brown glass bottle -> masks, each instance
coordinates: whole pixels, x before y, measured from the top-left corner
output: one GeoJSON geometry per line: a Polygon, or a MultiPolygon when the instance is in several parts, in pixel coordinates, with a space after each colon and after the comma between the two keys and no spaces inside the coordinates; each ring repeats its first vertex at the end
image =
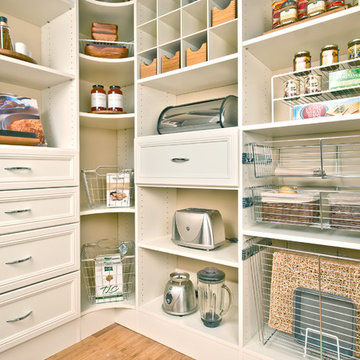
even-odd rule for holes
{"type": "Polygon", "coordinates": [[[9,28],[7,24],[7,18],[3,16],[0,16],[0,48],[8,50],[13,50],[12,45],[9,28]]]}

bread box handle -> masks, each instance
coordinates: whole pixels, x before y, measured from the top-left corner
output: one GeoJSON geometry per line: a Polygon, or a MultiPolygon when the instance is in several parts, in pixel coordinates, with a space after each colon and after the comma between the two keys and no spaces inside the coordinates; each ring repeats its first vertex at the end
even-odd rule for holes
{"type": "Polygon", "coordinates": [[[189,158],[172,158],[171,161],[177,163],[181,163],[186,162],[190,160],[189,158]]]}

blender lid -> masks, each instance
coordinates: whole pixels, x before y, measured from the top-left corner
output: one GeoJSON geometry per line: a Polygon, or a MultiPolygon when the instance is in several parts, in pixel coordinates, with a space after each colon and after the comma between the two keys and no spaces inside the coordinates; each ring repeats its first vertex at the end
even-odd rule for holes
{"type": "Polygon", "coordinates": [[[197,274],[198,279],[202,281],[209,282],[220,282],[224,280],[225,278],[225,273],[222,271],[214,267],[207,267],[204,269],[199,271],[197,274]]]}

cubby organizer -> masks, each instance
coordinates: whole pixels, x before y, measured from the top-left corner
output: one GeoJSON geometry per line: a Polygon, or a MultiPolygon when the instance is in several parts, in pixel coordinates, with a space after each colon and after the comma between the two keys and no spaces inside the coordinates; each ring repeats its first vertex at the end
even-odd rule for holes
{"type": "Polygon", "coordinates": [[[356,187],[313,188],[309,187],[279,186],[272,186],[258,186],[251,189],[252,193],[255,222],[312,227],[323,229],[339,229],[353,231],[360,231],[360,188],[356,187]]]}
{"type": "Polygon", "coordinates": [[[357,285],[360,279],[360,265],[358,251],[352,251],[351,259],[346,252],[343,256],[341,249],[320,246],[316,252],[311,252],[303,243],[300,251],[288,242],[274,245],[272,240],[264,239],[253,239],[243,253],[243,260],[250,262],[252,284],[258,323],[260,340],[264,346],[277,347],[290,351],[293,359],[354,359],[360,356],[360,319],[359,315],[360,295],[357,285]]]}
{"type": "MultiPolygon", "coordinates": [[[[346,87],[334,90],[329,89],[329,77],[332,72],[351,69],[358,69],[354,65],[354,60],[345,60],[331,65],[332,71],[327,70],[330,65],[317,66],[309,69],[308,74],[300,76],[301,72],[290,72],[272,76],[271,82],[272,96],[272,122],[275,121],[276,114],[279,109],[277,104],[281,103],[291,107],[290,114],[290,119],[294,119],[294,115],[293,108],[298,105],[318,103],[326,101],[355,97],[360,95],[360,85],[346,87]],[[304,84],[305,78],[309,75],[317,75],[321,80],[321,91],[314,93],[305,93],[304,88],[304,84]],[[298,95],[290,97],[285,97],[285,83],[290,80],[300,81],[300,90],[298,95]]],[[[333,112],[331,108],[326,104],[316,104],[313,109],[309,109],[309,114],[300,114],[302,119],[318,117],[341,115],[351,115],[359,112],[359,105],[343,110],[338,112],[333,112]]]]}
{"type": "Polygon", "coordinates": [[[132,242],[120,241],[113,239],[103,239],[94,244],[84,244],[81,253],[81,263],[82,275],[88,297],[89,303],[96,303],[115,302],[127,300],[134,291],[135,286],[135,264],[134,245],[132,242]]]}
{"type": "Polygon", "coordinates": [[[246,149],[250,149],[250,153],[244,153],[244,162],[248,164],[253,163],[254,169],[254,174],[256,178],[276,177],[313,177],[326,179],[333,178],[356,178],[360,177],[360,136],[356,135],[350,136],[321,138],[269,141],[259,144],[247,144],[246,149]]]}
{"type": "Polygon", "coordinates": [[[162,58],[164,54],[164,50],[176,42],[178,46],[180,61],[179,67],[172,67],[171,70],[182,68],[237,53],[237,37],[236,0],[198,0],[194,1],[184,0],[176,0],[166,1],[159,0],[146,3],[142,1],[139,6],[138,17],[140,21],[137,28],[138,42],[138,77],[142,79],[149,76],[171,71],[162,66],[162,58]],[[155,74],[153,68],[148,72],[143,70],[148,66],[154,63],[157,58],[157,70],[155,74]],[[217,19],[213,25],[212,9],[216,9],[214,17],[217,19]]]}

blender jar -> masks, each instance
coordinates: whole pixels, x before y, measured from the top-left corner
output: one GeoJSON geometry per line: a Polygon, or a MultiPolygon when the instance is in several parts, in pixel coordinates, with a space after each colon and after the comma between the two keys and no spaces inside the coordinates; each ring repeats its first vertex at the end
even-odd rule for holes
{"type": "Polygon", "coordinates": [[[211,328],[219,326],[223,316],[227,313],[231,305],[232,297],[230,289],[224,284],[225,277],[225,273],[222,271],[214,267],[207,267],[197,273],[198,285],[198,297],[201,319],[204,325],[211,328]],[[225,292],[227,292],[229,298],[227,307],[225,309],[225,292]]]}

